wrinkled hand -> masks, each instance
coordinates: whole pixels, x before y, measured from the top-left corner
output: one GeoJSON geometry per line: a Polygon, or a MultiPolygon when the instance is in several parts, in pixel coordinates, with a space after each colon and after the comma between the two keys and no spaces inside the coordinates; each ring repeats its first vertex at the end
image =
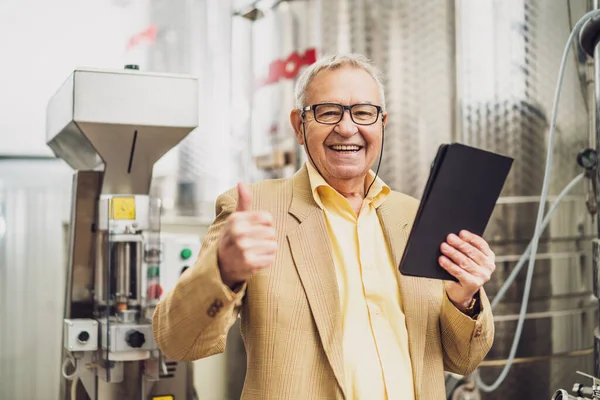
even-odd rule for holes
{"type": "Polygon", "coordinates": [[[446,283],[446,291],[449,298],[456,307],[462,311],[468,308],[474,296],[486,282],[490,280],[491,276],[495,269],[495,256],[488,244],[483,238],[463,229],[458,236],[454,234],[448,235],[446,242],[442,243],[441,250],[443,255],[439,257],[439,262],[442,268],[458,279],[458,282],[451,281],[446,283]]]}
{"type": "Polygon", "coordinates": [[[252,194],[247,184],[241,182],[238,186],[238,209],[228,217],[218,243],[218,262],[223,282],[231,288],[248,279],[257,271],[268,266],[274,262],[277,248],[276,238],[272,215],[266,212],[251,211],[252,201],[252,194]]]}

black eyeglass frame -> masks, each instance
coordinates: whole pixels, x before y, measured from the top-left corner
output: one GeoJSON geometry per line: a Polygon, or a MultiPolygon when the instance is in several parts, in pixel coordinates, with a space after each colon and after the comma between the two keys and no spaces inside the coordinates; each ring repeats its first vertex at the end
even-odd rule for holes
{"type": "Polygon", "coordinates": [[[380,106],[368,103],[359,103],[351,105],[344,105],[336,103],[320,103],[307,106],[301,109],[302,113],[302,117],[304,120],[305,113],[308,111],[312,111],[316,122],[327,125],[335,125],[339,123],[343,118],[346,110],[348,110],[350,115],[351,119],[355,124],[363,126],[369,126],[375,124],[379,118],[379,114],[382,114],[382,107],[380,106]],[[316,109],[320,106],[337,106],[342,108],[342,112],[340,115],[340,119],[336,122],[322,122],[318,120],[316,114],[316,109]],[[352,108],[357,106],[368,106],[375,107],[377,111],[377,114],[374,121],[370,123],[358,122],[354,119],[352,108]]]}

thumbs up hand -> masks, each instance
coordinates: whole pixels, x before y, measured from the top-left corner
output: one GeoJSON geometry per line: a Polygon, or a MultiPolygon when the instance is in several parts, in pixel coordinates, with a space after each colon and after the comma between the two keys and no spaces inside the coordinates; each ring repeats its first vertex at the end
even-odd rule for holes
{"type": "Polygon", "coordinates": [[[251,211],[252,201],[252,193],[246,183],[238,183],[238,204],[236,212],[230,215],[226,223],[218,244],[218,262],[223,282],[231,288],[248,279],[257,271],[270,265],[275,259],[277,247],[276,234],[273,224],[273,219],[271,213],[256,211],[251,211]]]}

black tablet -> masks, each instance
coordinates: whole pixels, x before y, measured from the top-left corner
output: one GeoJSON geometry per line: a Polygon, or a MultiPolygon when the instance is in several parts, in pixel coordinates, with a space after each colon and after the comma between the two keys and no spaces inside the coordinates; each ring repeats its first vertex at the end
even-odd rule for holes
{"type": "Polygon", "coordinates": [[[431,170],[407,244],[399,267],[402,274],[406,275],[446,280],[457,280],[439,265],[440,247],[450,233],[457,234],[464,229],[481,236],[485,230],[513,163],[513,158],[457,143],[440,145],[431,170]]]}

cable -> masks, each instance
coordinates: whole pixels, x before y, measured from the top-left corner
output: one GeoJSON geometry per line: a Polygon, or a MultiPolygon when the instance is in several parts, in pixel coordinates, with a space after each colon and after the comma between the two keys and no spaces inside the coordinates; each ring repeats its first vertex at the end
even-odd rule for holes
{"type": "Polygon", "coordinates": [[[65,357],[65,358],[62,365],[61,372],[64,378],[71,381],[71,380],[75,379],[78,374],[78,363],[76,359],[70,354],[65,357]],[[72,374],[68,374],[67,372],[67,368],[70,363],[74,368],[74,370],[72,374]]]}
{"type": "MultiPolygon", "coordinates": [[[[382,121],[382,140],[381,147],[378,164],[375,174],[375,175],[364,196],[365,198],[367,197],[372,186],[375,182],[378,176],[379,170],[380,170],[381,162],[382,161],[384,148],[385,128],[382,121]]],[[[382,116],[382,120],[383,122],[383,118],[382,116]]]]}
{"type": "MultiPolygon", "coordinates": [[[[588,104],[588,100],[586,96],[587,90],[585,79],[586,80],[585,68],[583,73],[582,73],[580,66],[579,55],[575,51],[573,56],[577,73],[580,89],[581,94],[583,99],[583,103],[587,112],[589,113],[588,104]]],[[[573,31],[572,20],[572,13],[571,0],[567,0],[567,15],[569,31],[573,31]]],[[[578,43],[574,43],[574,47],[577,52],[578,47],[579,49],[578,43]]],[[[583,66],[585,67],[585,62],[583,66]]]]}
{"type": "MultiPolygon", "coordinates": [[[[517,276],[528,259],[531,252],[532,242],[530,242],[525,251],[512,271],[498,292],[494,297],[491,303],[491,308],[493,311],[502,299],[517,276]]],[[[541,231],[544,231],[551,219],[552,215],[564,197],[579,183],[585,178],[585,173],[582,173],[574,178],[562,191],[556,198],[556,199],[550,208],[543,222],[542,221],[541,231]]]]}
{"type": "Polygon", "coordinates": [[[79,381],[79,377],[78,376],[72,381],[71,385],[70,396],[70,400],[76,400],[77,394],[77,386],[79,381]]]}
{"type": "Polygon", "coordinates": [[[477,377],[477,382],[480,389],[485,392],[491,392],[497,389],[506,378],[515,358],[516,353],[522,332],[526,314],[531,287],[537,250],[542,228],[545,204],[548,193],[549,179],[551,172],[558,105],[563,82],[567,59],[569,53],[574,39],[583,25],[591,18],[595,16],[600,15],[600,11],[596,10],[587,13],[576,23],[570,34],[562,56],[555,92],[550,124],[547,156],[541,196],[539,205],[534,234],[531,242],[529,262],[521,307],[514,339],[505,366],[496,381],[489,386],[481,380],[480,376],[477,377]]]}

